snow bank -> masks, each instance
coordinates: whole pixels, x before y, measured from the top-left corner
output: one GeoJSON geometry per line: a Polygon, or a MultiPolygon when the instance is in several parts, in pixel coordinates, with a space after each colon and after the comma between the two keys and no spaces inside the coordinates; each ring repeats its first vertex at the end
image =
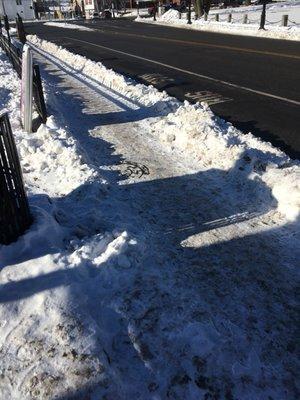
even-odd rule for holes
{"type": "Polygon", "coordinates": [[[271,189],[274,197],[278,203],[278,210],[291,220],[295,220],[299,217],[300,209],[300,166],[298,161],[292,162],[283,152],[273,147],[270,143],[264,142],[255,137],[250,133],[244,135],[230,124],[223,121],[216,117],[205,103],[193,105],[186,102],[174,112],[152,125],[152,130],[158,133],[160,140],[182,150],[184,154],[190,154],[200,162],[208,167],[213,166],[228,171],[243,154],[246,159],[248,172],[253,179],[261,178],[271,189]]]}
{"type": "Polygon", "coordinates": [[[156,133],[161,141],[165,143],[170,143],[185,152],[193,155],[195,159],[201,160],[207,165],[214,165],[219,168],[226,169],[230,168],[243,152],[247,150],[249,165],[257,175],[266,180],[278,202],[278,209],[290,219],[295,219],[300,211],[299,190],[299,183],[295,176],[299,170],[299,165],[295,161],[293,167],[285,170],[286,166],[290,165],[290,160],[285,154],[268,143],[262,141],[250,134],[246,135],[242,134],[230,124],[216,118],[206,105],[191,105],[186,101],[184,105],[164,92],[160,92],[152,86],[145,86],[105,68],[101,63],[97,63],[70,52],[52,43],[42,40],[35,36],[30,36],[29,39],[32,45],[54,56],[60,61],[70,66],[75,70],[102,83],[135,101],[139,104],[147,107],[152,106],[165,116],[152,126],[152,131],[156,133]],[[278,187],[278,175],[283,175],[286,191],[292,195],[287,197],[278,187]],[[258,150],[266,154],[263,159],[257,158],[258,150]],[[276,179],[272,179],[273,173],[276,179]]]}
{"type": "Polygon", "coordinates": [[[76,24],[65,23],[61,22],[48,22],[44,23],[44,25],[49,26],[62,28],[69,29],[75,29],[81,31],[94,31],[94,29],[80,25],[76,24]]]}
{"type": "Polygon", "coordinates": [[[103,64],[94,62],[82,56],[70,52],[62,47],[50,42],[41,39],[34,35],[31,35],[26,37],[31,44],[32,45],[44,51],[49,54],[53,55],[64,64],[71,65],[73,69],[84,75],[87,79],[91,78],[118,92],[137,103],[148,107],[153,106],[157,110],[162,112],[167,110],[172,111],[179,105],[179,102],[167,95],[166,91],[160,92],[151,86],[146,86],[141,84],[137,84],[133,79],[126,78],[122,75],[117,73],[110,69],[107,69],[103,64]]]}
{"type": "Polygon", "coordinates": [[[220,22],[213,21],[214,15],[213,11],[207,22],[202,18],[198,20],[194,20],[192,15],[192,25],[187,25],[187,18],[186,14],[182,14],[182,18],[180,20],[178,11],[171,9],[157,19],[155,23],[152,18],[142,18],[136,19],[137,22],[150,23],[156,24],[169,25],[187,29],[216,32],[222,33],[261,37],[277,39],[296,40],[296,41],[300,40],[300,21],[298,26],[295,25],[286,27],[276,26],[274,23],[266,24],[266,30],[259,30],[259,18],[256,23],[251,23],[245,24],[237,22],[228,23],[225,19],[227,14],[223,15],[224,20],[220,20],[220,22]]]}

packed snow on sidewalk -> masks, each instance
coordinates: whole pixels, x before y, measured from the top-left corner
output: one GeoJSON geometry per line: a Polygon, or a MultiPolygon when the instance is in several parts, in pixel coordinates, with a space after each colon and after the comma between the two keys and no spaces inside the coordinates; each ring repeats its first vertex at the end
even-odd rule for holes
{"type": "Polygon", "coordinates": [[[182,28],[223,33],[262,37],[278,39],[300,40],[300,1],[288,1],[267,5],[267,9],[265,30],[259,30],[260,18],[262,6],[253,6],[219,9],[212,9],[209,14],[206,22],[203,17],[197,20],[194,19],[194,12],[191,16],[192,22],[191,26],[187,24],[187,14],[182,12],[181,16],[177,10],[171,9],[162,15],[154,22],[152,18],[137,18],[136,21],[141,22],[174,26],[182,28]],[[289,22],[287,27],[281,26],[282,15],[288,15],[289,22]],[[247,14],[247,24],[243,23],[244,14],[247,14]],[[232,22],[228,22],[228,14],[232,14],[232,22]],[[219,14],[219,22],[215,21],[215,14],[219,14]]]}
{"type": "Polygon", "coordinates": [[[190,399],[275,399],[297,399],[296,314],[296,274],[299,219],[299,164],[277,149],[249,134],[243,135],[231,125],[217,118],[205,104],[183,104],[164,93],[125,78],[97,63],[34,37],[30,37],[37,61],[41,64],[48,109],[52,115],[35,133],[24,133],[19,123],[20,82],[2,52],[0,56],[1,89],[1,109],[9,112],[20,158],[34,223],[16,243],[0,247],[0,397],[14,400],[25,399],[190,399]]]}

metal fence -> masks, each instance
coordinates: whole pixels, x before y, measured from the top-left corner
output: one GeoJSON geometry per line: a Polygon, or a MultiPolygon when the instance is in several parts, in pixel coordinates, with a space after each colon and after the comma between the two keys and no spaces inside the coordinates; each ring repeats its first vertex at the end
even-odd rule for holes
{"type": "Polygon", "coordinates": [[[31,223],[31,219],[28,202],[24,188],[21,169],[19,159],[7,113],[0,116],[0,194],[0,244],[8,244],[14,241],[28,228],[31,223]]]}
{"type": "Polygon", "coordinates": [[[20,78],[21,78],[22,72],[22,54],[21,49],[20,49],[11,43],[10,39],[2,34],[0,34],[0,45],[8,57],[11,62],[13,67],[17,73],[19,77],[20,78]]]}
{"type": "MultiPolygon", "coordinates": [[[[40,73],[39,66],[35,64],[33,67],[33,95],[35,107],[37,111],[42,122],[45,123],[47,119],[47,112],[44,97],[41,78],[40,73]]],[[[0,47],[4,50],[12,64],[20,79],[22,75],[22,53],[21,49],[14,45],[9,38],[0,33],[0,47]]]]}
{"type": "Polygon", "coordinates": [[[42,83],[41,79],[39,66],[35,64],[34,66],[33,64],[33,96],[35,104],[36,109],[39,115],[42,122],[46,124],[47,117],[47,113],[46,106],[44,98],[42,83]]]}

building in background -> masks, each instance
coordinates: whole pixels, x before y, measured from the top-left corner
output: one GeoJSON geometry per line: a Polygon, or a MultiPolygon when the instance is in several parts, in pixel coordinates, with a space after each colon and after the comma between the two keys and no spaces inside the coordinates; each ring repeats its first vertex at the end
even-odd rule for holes
{"type": "Polygon", "coordinates": [[[10,20],[15,19],[18,13],[23,19],[27,20],[34,19],[35,17],[34,9],[33,0],[0,0],[0,14],[2,15],[6,14],[10,20]]]}
{"type": "Polygon", "coordinates": [[[59,19],[68,18],[72,17],[72,8],[73,0],[33,0],[33,4],[35,12],[36,19],[59,19]]]}
{"type": "Polygon", "coordinates": [[[79,14],[84,15],[88,18],[92,16],[95,12],[99,13],[99,8],[98,4],[99,4],[98,0],[73,0],[71,1],[72,5],[72,9],[76,16],[77,15],[79,14]]]}
{"type": "Polygon", "coordinates": [[[98,4],[97,0],[84,0],[84,4],[85,14],[86,18],[92,17],[93,13],[98,12],[99,12],[98,5],[98,4]]]}

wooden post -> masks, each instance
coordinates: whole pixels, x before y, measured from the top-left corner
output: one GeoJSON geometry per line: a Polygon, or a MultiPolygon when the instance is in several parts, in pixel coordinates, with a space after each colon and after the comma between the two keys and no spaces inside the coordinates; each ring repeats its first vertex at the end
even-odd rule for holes
{"type": "Polygon", "coordinates": [[[219,14],[215,14],[215,21],[219,22],[219,14]]]}
{"type": "Polygon", "coordinates": [[[286,27],[288,24],[288,15],[282,15],[282,20],[281,25],[286,27]]]}
{"type": "Polygon", "coordinates": [[[232,15],[230,12],[228,15],[228,23],[231,23],[232,21],[232,15]]]}
{"type": "Polygon", "coordinates": [[[243,17],[243,24],[247,24],[248,20],[248,16],[246,13],[243,17]]]}

